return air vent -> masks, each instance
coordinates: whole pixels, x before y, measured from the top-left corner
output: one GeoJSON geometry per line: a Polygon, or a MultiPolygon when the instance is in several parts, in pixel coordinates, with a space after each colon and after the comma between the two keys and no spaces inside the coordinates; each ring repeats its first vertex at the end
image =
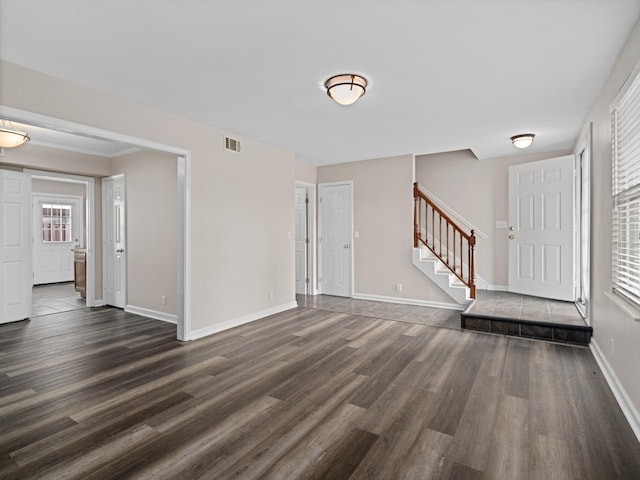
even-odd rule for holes
{"type": "Polygon", "coordinates": [[[240,141],[229,137],[225,137],[225,150],[227,150],[235,152],[240,152],[241,147],[240,142],[240,141]]]}

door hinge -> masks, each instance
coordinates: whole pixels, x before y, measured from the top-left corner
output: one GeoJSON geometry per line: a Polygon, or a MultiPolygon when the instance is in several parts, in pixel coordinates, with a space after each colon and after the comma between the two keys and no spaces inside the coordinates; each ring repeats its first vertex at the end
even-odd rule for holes
{"type": "Polygon", "coordinates": [[[305,241],[306,244],[309,244],[309,238],[306,238],[305,241]]]}

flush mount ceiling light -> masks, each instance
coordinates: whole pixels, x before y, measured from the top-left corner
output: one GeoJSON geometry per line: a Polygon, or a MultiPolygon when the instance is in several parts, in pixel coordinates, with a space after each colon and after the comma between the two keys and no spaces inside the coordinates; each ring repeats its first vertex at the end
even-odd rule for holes
{"type": "Polygon", "coordinates": [[[530,133],[526,134],[522,134],[510,137],[514,146],[521,149],[526,148],[532,143],[535,136],[535,134],[530,133]]]}
{"type": "Polygon", "coordinates": [[[350,105],[357,101],[360,97],[364,95],[366,91],[367,82],[364,77],[354,74],[341,74],[329,78],[325,83],[325,87],[327,90],[327,94],[334,100],[341,105],[350,105]]]}
{"type": "Polygon", "coordinates": [[[11,122],[5,120],[1,120],[0,129],[0,147],[8,148],[12,148],[17,147],[21,145],[30,140],[30,138],[27,133],[21,131],[15,128],[11,122]]]}

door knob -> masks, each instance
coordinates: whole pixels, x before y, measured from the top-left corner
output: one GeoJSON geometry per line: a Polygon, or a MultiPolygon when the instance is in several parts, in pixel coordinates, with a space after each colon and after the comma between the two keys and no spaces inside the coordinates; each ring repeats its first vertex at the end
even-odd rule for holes
{"type": "Polygon", "coordinates": [[[116,253],[119,254],[124,253],[124,249],[122,248],[118,249],[117,248],[116,253]]]}
{"type": "Polygon", "coordinates": [[[512,231],[516,230],[515,229],[515,227],[513,226],[509,226],[509,230],[512,231]]]}
{"type": "Polygon", "coordinates": [[[345,249],[349,248],[349,246],[350,245],[346,244],[344,246],[345,249]]]}
{"type": "Polygon", "coordinates": [[[516,237],[512,234],[511,234],[507,237],[511,240],[512,240],[516,237]]]}

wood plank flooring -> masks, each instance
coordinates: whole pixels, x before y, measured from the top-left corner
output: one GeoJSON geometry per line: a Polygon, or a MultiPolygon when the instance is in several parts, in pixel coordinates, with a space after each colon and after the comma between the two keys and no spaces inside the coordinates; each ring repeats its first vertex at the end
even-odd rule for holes
{"type": "Polygon", "coordinates": [[[625,420],[588,349],[301,307],[190,343],[175,341],[175,326],[108,308],[64,312],[0,327],[0,478],[5,479],[375,479],[640,479],[640,445],[625,420]]]}

